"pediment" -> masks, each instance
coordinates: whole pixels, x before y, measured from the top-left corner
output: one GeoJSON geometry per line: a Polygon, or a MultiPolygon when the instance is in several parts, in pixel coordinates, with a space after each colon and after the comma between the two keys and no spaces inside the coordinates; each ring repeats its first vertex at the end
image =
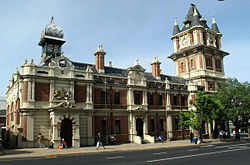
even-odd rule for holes
{"type": "Polygon", "coordinates": [[[71,63],[73,62],[66,57],[64,56],[59,56],[57,57],[56,57],[50,61],[52,62],[49,63],[49,67],[50,66],[58,67],[63,69],[64,68],[72,68],[75,66],[71,63]]]}
{"type": "Polygon", "coordinates": [[[127,71],[134,71],[141,72],[145,72],[145,70],[142,66],[138,65],[136,65],[127,69],[129,70],[127,71]]]}

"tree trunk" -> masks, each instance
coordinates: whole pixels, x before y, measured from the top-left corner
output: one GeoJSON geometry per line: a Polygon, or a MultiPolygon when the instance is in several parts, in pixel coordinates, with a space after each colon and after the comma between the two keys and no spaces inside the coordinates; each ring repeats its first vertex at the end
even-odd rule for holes
{"type": "Polygon", "coordinates": [[[203,113],[199,114],[202,115],[200,117],[199,126],[200,124],[199,135],[200,141],[202,144],[203,140],[203,126],[202,128],[203,120],[203,113]]]}
{"type": "Polygon", "coordinates": [[[235,137],[236,141],[238,139],[240,139],[239,131],[240,127],[240,123],[239,122],[238,117],[236,117],[234,122],[235,130],[235,137]]]}

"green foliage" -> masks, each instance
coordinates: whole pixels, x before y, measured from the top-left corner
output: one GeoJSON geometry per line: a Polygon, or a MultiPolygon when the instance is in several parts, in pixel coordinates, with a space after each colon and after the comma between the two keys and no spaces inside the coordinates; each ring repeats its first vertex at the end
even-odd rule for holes
{"type": "MultiPolygon", "coordinates": [[[[210,121],[219,117],[223,114],[223,107],[219,100],[217,100],[214,96],[214,95],[206,93],[205,91],[198,91],[195,98],[195,102],[194,106],[196,107],[196,111],[192,110],[189,112],[180,112],[180,123],[179,125],[184,129],[188,128],[189,127],[193,128],[195,130],[199,130],[197,131],[202,132],[202,123],[205,122],[210,122],[210,121]]],[[[200,138],[202,141],[202,134],[200,134],[200,138]]],[[[190,100],[190,104],[193,104],[192,100],[191,102],[190,100]]]]}
{"type": "MultiPolygon", "coordinates": [[[[232,120],[234,124],[236,127],[236,133],[240,127],[241,127],[243,119],[248,120],[250,117],[250,84],[247,82],[241,83],[235,78],[229,78],[221,84],[221,88],[218,88],[218,93],[216,97],[222,104],[224,108],[224,112],[222,116],[220,116],[226,120],[232,120]]],[[[238,137],[235,138],[239,138],[239,135],[238,137]]]]}

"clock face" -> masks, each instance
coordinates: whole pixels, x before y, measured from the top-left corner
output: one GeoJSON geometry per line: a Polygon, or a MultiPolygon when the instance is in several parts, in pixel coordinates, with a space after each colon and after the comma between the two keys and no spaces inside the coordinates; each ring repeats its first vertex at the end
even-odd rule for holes
{"type": "Polygon", "coordinates": [[[60,59],[62,60],[59,60],[59,66],[61,67],[65,67],[66,65],[66,61],[64,59],[60,59]]]}
{"type": "Polygon", "coordinates": [[[183,46],[186,46],[187,44],[187,39],[185,37],[182,41],[183,46]]]}
{"type": "Polygon", "coordinates": [[[214,43],[212,42],[214,42],[212,37],[209,38],[209,43],[212,44],[214,43]]]}

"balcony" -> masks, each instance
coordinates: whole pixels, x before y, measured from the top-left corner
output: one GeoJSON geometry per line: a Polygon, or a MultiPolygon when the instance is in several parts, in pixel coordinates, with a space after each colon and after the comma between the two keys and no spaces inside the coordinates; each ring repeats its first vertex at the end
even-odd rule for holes
{"type": "Polygon", "coordinates": [[[117,104],[111,104],[113,105],[107,104],[94,104],[94,109],[107,109],[105,108],[110,109],[112,108],[113,109],[127,109],[127,105],[117,104]]]}

